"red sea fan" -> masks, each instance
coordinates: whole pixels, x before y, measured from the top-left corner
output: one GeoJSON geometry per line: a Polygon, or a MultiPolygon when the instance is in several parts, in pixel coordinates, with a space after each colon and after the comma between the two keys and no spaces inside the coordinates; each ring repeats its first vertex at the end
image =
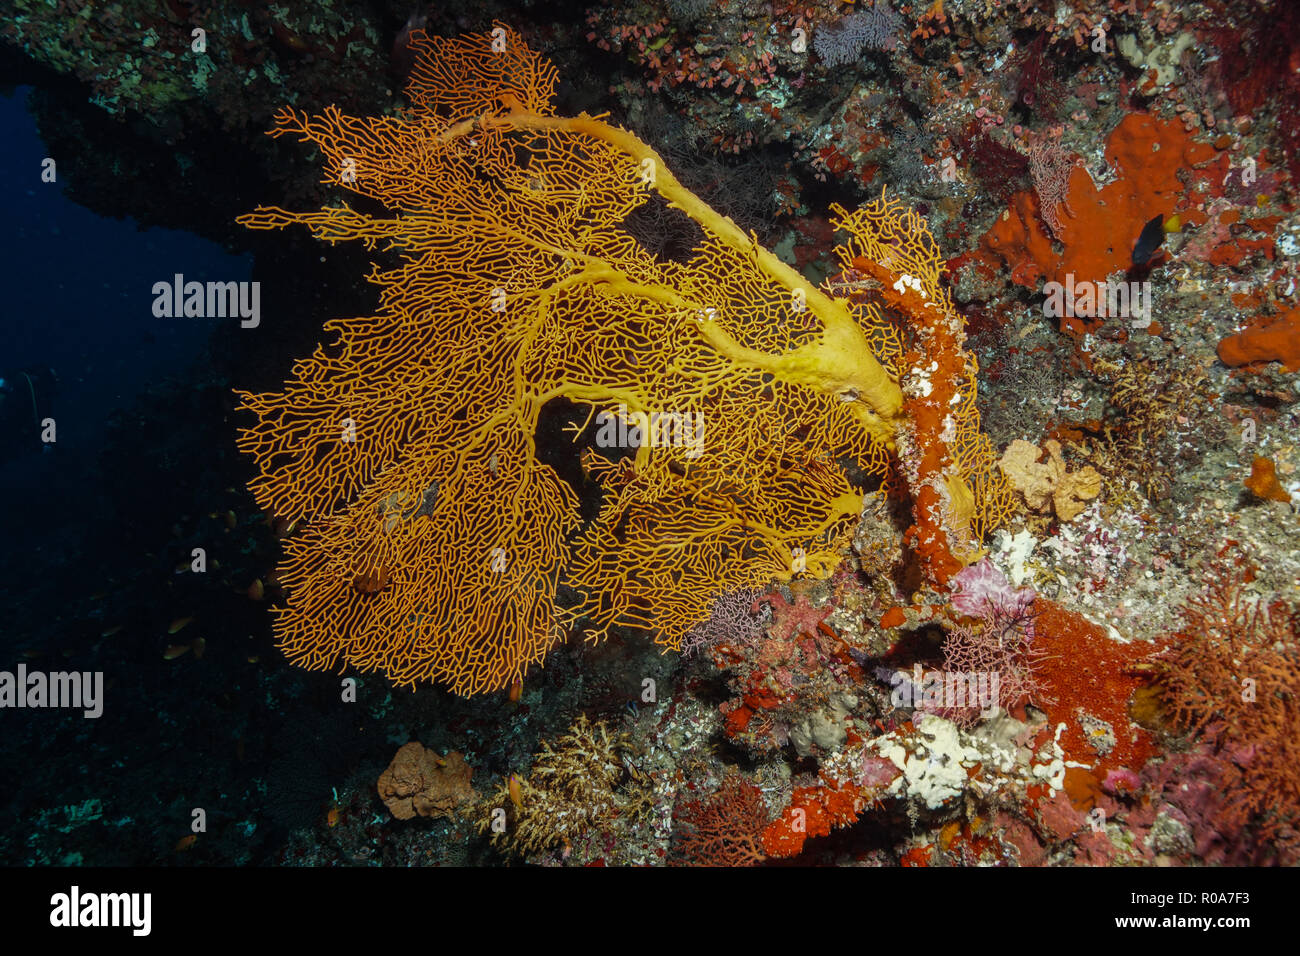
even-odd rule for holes
{"type": "Polygon", "coordinates": [[[1068,193],[1071,175],[1075,165],[1075,158],[1060,147],[1059,142],[1049,136],[1033,141],[1029,159],[1030,174],[1039,203],[1040,214],[1054,236],[1059,238],[1062,232],[1060,213],[1061,208],[1073,215],[1068,203],[1068,193]]]}
{"type": "Polygon", "coordinates": [[[1169,754],[1163,761],[1154,761],[1143,771],[1142,778],[1153,800],[1152,818],[1158,812],[1187,828],[1191,841],[1190,850],[1199,864],[1214,866],[1259,866],[1271,864],[1294,865],[1300,861],[1300,832],[1288,825],[1274,826],[1265,838],[1251,823],[1250,814],[1244,812],[1240,795],[1246,785],[1247,771],[1225,755],[1214,753],[1211,746],[1203,744],[1189,752],[1169,754]]]}
{"type": "Polygon", "coordinates": [[[1039,117],[1051,117],[1056,115],[1065,101],[1068,90],[1055,74],[1055,62],[1048,48],[1048,33],[1041,33],[1017,55],[1013,66],[1017,69],[1015,84],[1015,102],[1039,117]]]}
{"type": "MultiPolygon", "coordinates": [[[[948,631],[943,648],[945,674],[997,674],[997,699],[989,702],[1008,710],[1030,701],[1041,706],[1056,702],[1046,692],[1036,670],[1037,663],[1045,655],[1032,643],[1034,611],[1028,606],[1018,608],[991,607],[981,622],[975,626],[956,625],[948,631]]],[[[963,727],[972,728],[981,718],[981,706],[946,708],[941,715],[963,727]]]]}
{"type": "Polygon", "coordinates": [[[677,856],[686,865],[709,866],[750,866],[761,862],[766,858],[760,838],[770,819],[760,790],[737,773],[730,773],[723,780],[719,790],[703,798],[679,802],[674,813],[675,837],[677,856]]]}
{"type": "Polygon", "coordinates": [[[1236,829],[1251,821],[1265,838],[1295,828],[1300,822],[1300,643],[1294,610],[1279,601],[1273,604],[1245,597],[1244,584],[1253,575],[1249,568],[1217,569],[1206,591],[1186,605],[1183,626],[1158,663],[1164,699],[1175,724],[1209,747],[1209,753],[1241,770],[1234,799],[1223,802],[1224,829],[1236,829]]]}
{"type": "MultiPolygon", "coordinates": [[[[1049,702],[1035,672],[1035,664],[1043,655],[1033,644],[1036,591],[1031,588],[1014,588],[988,558],[967,567],[952,578],[956,589],[951,598],[953,610],[964,617],[977,619],[974,625],[959,624],[950,629],[944,644],[944,670],[949,673],[997,674],[997,704],[1007,710],[1028,700],[1041,704],[1049,702]]],[[[978,719],[979,708],[955,708],[944,715],[963,726],[972,726],[978,719]]]]}
{"type": "Polygon", "coordinates": [[[1009,201],[1016,191],[1028,185],[1029,160],[1026,155],[996,139],[977,122],[971,122],[962,132],[972,173],[984,191],[1004,202],[1009,201]]]}

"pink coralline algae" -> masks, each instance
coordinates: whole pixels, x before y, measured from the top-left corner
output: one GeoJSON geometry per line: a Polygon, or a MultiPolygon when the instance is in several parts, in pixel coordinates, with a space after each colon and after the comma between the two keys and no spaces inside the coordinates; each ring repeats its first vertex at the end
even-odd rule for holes
{"type": "Polygon", "coordinates": [[[794,635],[805,634],[814,636],[818,635],[818,626],[835,609],[831,605],[821,608],[813,608],[805,595],[798,595],[793,605],[789,604],[778,591],[761,596],[754,603],[755,608],[764,603],[770,604],[773,614],[773,621],[769,629],[769,636],[782,642],[789,642],[794,635]]]}
{"type": "Polygon", "coordinates": [[[899,776],[899,768],[891,761],[880,757],[868,752],[864,752],[862,763],[862,772],[860,782],[863,787],[870,790],[879,790],[888,785],[899,776]]]}
{"type": "MultiPolygon", "coordinates": [[[[997,611],[1018,616],[1029,608],[1038,594],[1031,588],[1015,589],[1007,580],[1000,570],[986,558],[965,568],[953,577],[957,589],[951,599],[952,608],[962,616],[984,618],[997,611]]],[[[1032,637],[1032,625],[1028,631],[1032,637]]]]}

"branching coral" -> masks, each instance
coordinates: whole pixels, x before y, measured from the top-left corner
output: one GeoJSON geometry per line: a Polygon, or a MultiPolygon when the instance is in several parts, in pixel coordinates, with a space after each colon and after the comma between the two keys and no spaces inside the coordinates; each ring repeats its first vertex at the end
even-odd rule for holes
{"type": "Polygon", "coordinates": [[[961,137],[970,160],[971,171],[984,191],[1004,203],[1009,201],[1018,188],[1023,188],[1029,169],[1029,162],[1025,154],[995,137],[976,120],[972,120],[962,131],[961,137]]]}
{"type": "Polygon", "coordinates": [[[513,811],[513,821],[504,829],[494,826],[495,815],[485,813],[480,829],[492,833],[493,842],[521,853],[535,853],[554,847],[569,847],[618,818],[635,819],[649,808],[649,792],[644,778],[634,776],[625,765],[624,756],[628,751],[627,735],[613,732],[602,722],[592,722],[582,714],[565,735],[544,743],[525,781],[504,782],[489,805],[491,809],[513,811]]]}
{"type": "Polygon", "coordinates": [[[995,445],[1001,448],[1017,437],[1038,443],[1050,420],[1055,418],[1064,387],[1064,371],[1056,356],[1045,350],[1010,349],[1000,342],[995,353],[998,357],[985,373],[986,378],[997,382],[996,390],[983,392],[980,397],[985,403],[982,420],[986,432],[995,445]]]}
{"type": "Polygon", "coordinates": [[[745,644],[759,639],[766,621],[770,616],[765,609],[756,604],[762,593],[756,589],[718,595],[714,600],[709,617],[695,626],[682,637],[681,647],[683,655],[689,657],[704,649],[720,643],[745,644]]]}
{"type": "Polygon", "coordinates": [[[1016,70],[1014,90],[1016,102],[1039,116],[1050,116],[1058,110],[1066,98],[1067,91],[1063,83],[1056,77],[1055,70],[1058,58],[1049,51],[1050,36],[1046,33],[1040,33],[1030,44],[1022,49],[1011,66],[1016,70]]]}
{"type": "Polygon", "coordinates": [[[1071,213],[1068,202],[1068,193],[1070,176],[1075,164],[1075,158],[1060,147],[1059,142],[1049,137],[1045,137],[1034,142],[1029,152],[1029,171],[1038,201],[1039,210],[1044,222],[1051,230],[1053,236],[1060,236],[1063,232],[1060,216],[1060,207],[1064,208],[1067,213],[1071,213]]]}
{"type": "MultiPolygon", "coordinates": [[[[949,630],[944,645],[944,670],[949,674],[973,674],[996,675],[994,704],[1008,711],[1017,705],[1032,702],[1039,706],[1055,702],[1044,690],[1035,666],[1044,653],[1034,645],[1034,602],[1037,594],[1031,589],[1013,589],[991,562],[986,559],[967,568],[955,578],[961,589],[953,597],[952,606],[955,611],[976,620],[959,623],[949,630]]],[[[951,706],[943,714],[962,727],[972,727],[980,713],[980,706],[960,708],[951,706]]]]}
{"type": "Polygon", "coordinates": [[[1121,365],[1098,359],[1094,367],[1099,374],[1112,381],[1106,420],[1101,423],[1101,437],[1086,444],[1087,455],[1111,481],[1111,489],[1121,494],[1131,484],[1153,500],[1167,497],[1172,487],[1178,464],[1198,449],[1185,447],[1184,439],[1194,436],[1202,442],[1220,416],[1213,403],[1204,367],[1188,361],[1159,365],[1149,361],[1134,361],[1121,365]]]}
{"type": "Polygon", "coordinates": [[[854,62],[866,48],[878,51],[892,51],[898,47],[898,33],[904,21],[892,8],[887,0],[880,0],[874,7],[857,11],[830,24],[818,27],[814,39],[814,48],[821,59],[828,67],[838,67],[854,62]]]}
{"type": "Polygon", "coordinates": [[[328,323],[338,342],[298,364],[283,393],[241,396],[257,421],[239,437],[262,471],[252,486],[260,504],[303,529],[288,542],[281,577],[289,597],[276,625],[289,659],[318,669],[342,664],[384,671],[400,685],[435,679],[464,694],[498,689],[515,682],[574,626],[598,640],[617,626],[646,630],[668,648],[708,614],[713,595],[834,568],[864,500],[838,463],[852,461],[857,480],[886,478],[896,455],[902,491],[916,503],[913,543],[931,582],[940,586],[978,551],[980,538],[1004,507],[975,412],[974,361],[964,352],[961,323],[940,283],[942,258],[922,219],[884,197],[841,220],[852,241],[840,254],[876,282],[892,315],[825,294],[682,186],[653,149],[626,131],[588,115],[557,117],[550,103],[558,73],[500,24],[489,37],[415,38],[409,112],[381,119],[281,112],[274,135],[296,134],[321,148],[331,181],[397,211],[382,218],[341,206],[303,214],[263,207],[240,222],[263,230],[302,223],[326,241],[355,240],[398,252],[401,264],[370,277],[382,290],[378,315],[328,323]],[[598,518],[582,526],[575,492],[538,453],[539,417],[553,403],[567,403],[588,416],[578,435],[590,445],[591,423],[601,411],[698,423],[690,442],[646,434],[627,441],[629,458],[584,453],[585,470],[604,492],[598,518]],[[694,221],[704,236],[685,263],[657,261],[623,226],[653,192],[694,221]],[[895,321],[912,329],[910,349],[887,368],[895,321]]]}

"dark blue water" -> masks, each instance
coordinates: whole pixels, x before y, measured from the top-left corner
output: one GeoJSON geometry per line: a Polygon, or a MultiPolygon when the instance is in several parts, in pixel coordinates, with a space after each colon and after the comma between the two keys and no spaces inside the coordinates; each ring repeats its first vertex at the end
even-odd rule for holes
{"type": "Polygon", "coordinates": [[[231,256],[215,244],[188,233],[154,228],[141,229],[135,221],[102,218],[64,198],[62,180],[52,184],[41,182],[42,161],[49,155],[25,106],[26,88],[21,88],[13,95],[0,99],[0,129],[7,147],[0,154],[0,205],[8,219],[2,258],[7,281],[4,307],[0,312],[0,376],[27,366],[50,366],[59,378],[56,416],[58,451],[89,450],[101,442],[109,413],[127,404],[149,384],[165,376],[185,374],[200,355],[216,319],[156,319],[152,313],[152,285],[179,272],[196,279],[244,280],[250,276],[250,259],[231,256]]]}

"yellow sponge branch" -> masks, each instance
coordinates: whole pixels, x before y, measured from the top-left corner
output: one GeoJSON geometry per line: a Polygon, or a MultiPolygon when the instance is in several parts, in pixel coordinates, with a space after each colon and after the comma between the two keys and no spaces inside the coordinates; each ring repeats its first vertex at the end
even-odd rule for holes
{"type": "MultiPolygon", "coordinates": [[[[585,113],[569,118],[514,109],[506,115],[481,117],[452,126],[444,138],[449,141],[491,127],[515,129],[566,130],[603,141],[631,158],[640,177],[673,207],[679,209],[720,242],[752,260],[758,270],[800,298],[810,313],[821,321],[824,331],[823,341],[806,345],[792,354],[772,356],[738,345],[721,329],[706,321],[700,323],[706,340],[731,361],[767,371],[787,381],[865,404],[859,414],[875,439],[888,442],[893,420],[898,414],[903,400],[897,383],[875,358],[859,325],[842,304],[832,300],[725,215],[717,212],[680,183],[654,149],[631,133],[585,113]]],[[[674,302],[675,297],[643,289],[644,295],[674,302]]]]}

